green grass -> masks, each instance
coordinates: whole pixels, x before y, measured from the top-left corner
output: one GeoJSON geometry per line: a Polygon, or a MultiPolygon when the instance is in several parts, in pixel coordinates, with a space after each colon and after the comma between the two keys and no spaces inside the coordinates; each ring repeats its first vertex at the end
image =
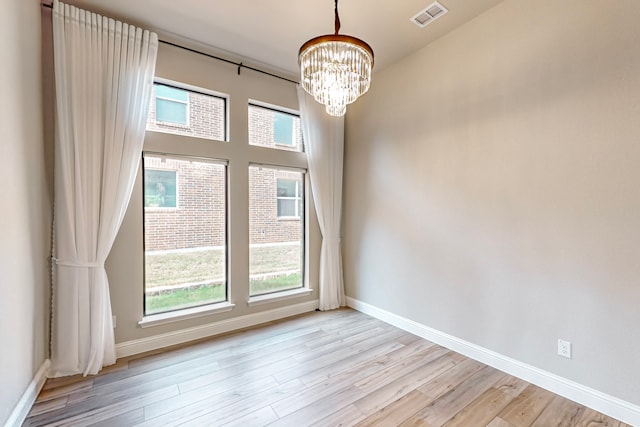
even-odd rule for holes
{"type": "Polygon", "coordinates": [[[203,250],[201,251],[152,255],[146,255],[145,273],[146,287],[151,288],[159,286],[166,286],[179,285],[187,283],[220,282],[224,282],[225,272],[225,252],[222,250],[203,250]]]}
{"type": "Polygon", "coordinates": [[[252,279],[250,282],[250,291],[252,295],[262,294],[275,291],[302,287],[302,279],[300,273],[296,273],[284,276],[280,276],[262,280],[258,280],[252,279]]]}
{"type": "MultiPolygon", "coordinates": [[[[225,251],[217,249],[204,249],[199,251],[153,254],[147,254],[145,261],[146,288],[149,293],[146,297],[146,314],[157,313],[226,300],[225,287],[225,251]],[[153,292],[153,288],[179,286],[189,283],[202,285],[188,289],[163,290],[158,292],[153,292]]],[[[250,270],[252,275],[275,273],[301,269],[301,245],[286,245],[284,246],[258,247],[250,248],[250,270]]],[[[302,286],[301,272],[292,274],[250,280],[250,295],[258,295],[276,291],[297,288],[302,286]]]]}
{"type": "MultiPolygon", "coordinates": [[[[225,251],[217,249],[206,249],[199,251],[156,254],[147,254],[145,261],[145,279],[147,289],[159,286],[171,286],[189,283],[206,283],[215,284],[224,283],[225,271],[225,251]]],[[[301,245],[288,245],[284,246],[258,247],[250,248],[250,271],[252,275],[273,273],[300,269],[301,261],[301,245]]]]}
{"type": "MultiPolygon", "coordinates": [[[[151,314],[180,309],[198,305],[220,302],[226,300],[225,293],[225,287],[222,285],[215,285],[211,286],[203,286],[191,289],[183,289],[162,292],[152,295],[146,296],[146,315],[151,314]]],[[[296,273],[290,275],[271,278],[263,280],[256,280],[254,279],[250,281],[250,289],[252,295],[261,294],[281,290],[296,288],[302,286],[302,282],[300,273],[296,273]]]]}
{"type": "Polygon", "coordinates": [[[192,289],[182,289],[164,292],[154,295],[150,295],[146,297],[146,314],[151,314],[199,305],[218,302],[226,300],[224,285],[215,285],[213,286],[204,286],[192,289]]]}

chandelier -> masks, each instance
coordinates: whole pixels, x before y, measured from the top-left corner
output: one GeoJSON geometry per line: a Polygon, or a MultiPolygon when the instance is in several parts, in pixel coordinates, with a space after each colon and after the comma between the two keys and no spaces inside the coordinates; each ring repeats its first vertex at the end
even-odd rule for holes
{"type": "Polygon", "coordinates": [[[316,101],[326,106],[327,113],[333,116],[341,116],[345,114],[347,105],[353,102],[369,89],[374,58],[373,50],[366,42],[351,36],[338,34],[340,27],[340,21],[338,13],[338,0],[335,0],[335,33],[316,37],[303,44],[299,51],[299,63],[301,71],[301,82],[303,89],[313,96],[316,101]]]}

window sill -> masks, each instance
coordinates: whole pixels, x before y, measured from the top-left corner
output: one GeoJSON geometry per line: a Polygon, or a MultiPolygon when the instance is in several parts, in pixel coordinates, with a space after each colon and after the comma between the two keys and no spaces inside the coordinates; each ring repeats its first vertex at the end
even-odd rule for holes
{"type": "Polygon", "coordinates": [[[279,221],[300,221],[302,217],[298,216],[278,216],[277,219],[279,221]]]}
{"type": "Polygon", "coordinates": [[[298,289],[266,294],[250,297],[248,301],[249,307],[253,306],[285,300],[305,296],[311,294],[313,291],[313,289],[305,288],[298,288],[298,289]]]}
{"type": "Polygon", "coordinates": [[[220,303],[210,304],[202,306],[184,309],[175,311],[144,316],[142,320],[137,323],[142,328],[151,327],[175,322],[204,316],[212,314],[227,312],[232,310],[236,305],[225,301],[220,303]]]}

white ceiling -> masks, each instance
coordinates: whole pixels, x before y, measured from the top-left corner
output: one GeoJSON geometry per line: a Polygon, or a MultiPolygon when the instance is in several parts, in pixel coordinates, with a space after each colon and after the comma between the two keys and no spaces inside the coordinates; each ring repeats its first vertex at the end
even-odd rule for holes
{"type": "MultiPolygon", "coordinates": [[[[299,47],[307,40],[318,35],[334,33],[334,0],[82,0],[67,0],[71,4],[159,32],[160,39],[186,44],[212,53],[223,54],[230,59],[264,66],[270,70],[293,76],[298,74],[297,56],[299,47]]],[[[383,68],[428,44],[502,1],[498,0],[439,0],[450,12],[422,29],[410,22],[410,18],[430,4],[434,0],[339,0],[339,11],[342,27],[340,33],[361,38],[372,46],[375,54],[374,72],[383,68]]]]}

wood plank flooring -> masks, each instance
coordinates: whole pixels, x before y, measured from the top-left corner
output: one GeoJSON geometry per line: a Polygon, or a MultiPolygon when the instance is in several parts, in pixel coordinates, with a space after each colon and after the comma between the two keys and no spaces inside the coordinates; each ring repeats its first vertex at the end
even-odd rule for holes
{"type": "Polygon", "coordinates": [[[595,426],[626,427],[623,423],[355,311],[344,309],[330,312],[316,312],[220,336],[188,345],[121,359],[96,376],[84,378],[80,376],[48,380],[24,424],[28,426],[261,426],[496,426],[595,426]]]}

